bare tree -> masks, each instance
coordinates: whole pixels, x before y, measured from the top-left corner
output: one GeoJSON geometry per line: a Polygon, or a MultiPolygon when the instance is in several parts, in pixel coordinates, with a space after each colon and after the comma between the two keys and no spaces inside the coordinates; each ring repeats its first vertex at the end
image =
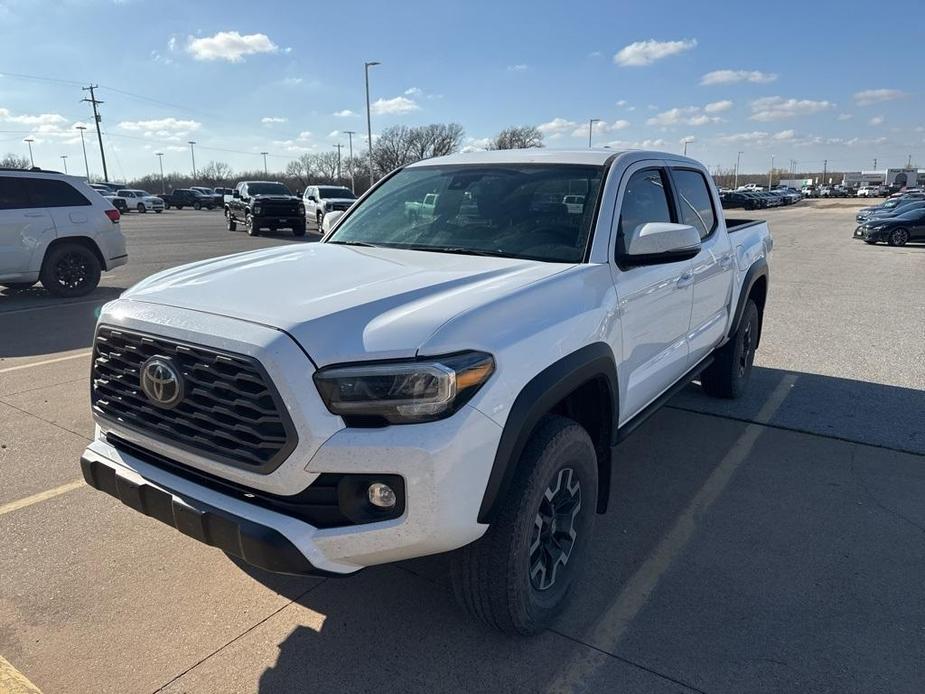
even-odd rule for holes
{"type": "Polygon", "coordinates": [[[216,161],[210,161],[198,172],[200,179],[206,182],[210,185],[214,185],[228,181],[231,177],[233,172],[231,166],[224,162],[216,161]]]}
{"type": "Polygon", "coordinates": [[[501,150],[505,149],[538,148],[544,147],[543,138],[543,134],[535,126],[514,126],[505,129],[497,134],[490,145],[490,149],[501,150]]]}
{"type": "Polygon", "coordinates": [[[376,141],[373,151],[374,165],[381,175],[397,168],[419,160],[449,154],[458,150],[465,133],[461,125],[454,123],[448,124],[433,124],[415,127],[403,126],[393,126],[382,131],[376,141]]]}
{"type": "Polygon", "coordinates": [[[31,167],[30,160],[26,157],[21,156],[11,153],[7,153],[0,161],[0,168],[24,169],[28,169],[31,167]]]}
{"type": "Polygon", "coordinates": [[[316,176],[327,182],[336,182],[339,157],[336,151],[330,151],[328,152],[323,152],[313,155],[313,171],[316,176]]]}

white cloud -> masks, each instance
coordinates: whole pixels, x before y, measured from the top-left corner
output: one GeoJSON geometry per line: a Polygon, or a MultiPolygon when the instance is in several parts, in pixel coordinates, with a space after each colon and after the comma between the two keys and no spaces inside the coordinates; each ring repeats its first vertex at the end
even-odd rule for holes
{"type": "Polygon", "coordinates": [[[885,118],[881,115],[882,116],[877,116],[870,118],[869,124],[873,126],[877,126],[881,125],[885,122],[885,118]]]}
{"type": "Polygon", "coordinates": [[[404,91],[404,96],[420,96],[423,94],[423,90],[417,87],[410,87],[404,91]]]}
{"type": "MultiPolygon", "coordinates": [[[[719,122],[721,119],[717,116],[709,115],[703,111],[707,110],[696,106],[688,106],[686,107],[676,107],[659,113],[646,121],[647,125],[662,127],[668,127],[678,125],[702,126],[707,124],[719,122]]],[[[723,102],[715,102],[718,104],[723,102]]],[[[721,106],[720,110],[724,110],[721,106]]]]}
{"type": "Polygon", "coordinates": [[[849,120],[853,118],[853,115],[849,113],[842,113],[837,116],[836,120],[840,121],[844,121],[849,120]]]}
{"type": "Polygon", "coordinates": [[[853,98],[858,106],[865,106],[906,97],[908,95],[902,90],[881,88],[882,89],[874,89],[864,90],[854,93],[853,98]]]}
{"type": "Polygon", "coordinates": [[[484,137],[486,138],[467,138],[465,145],[462,147],[461,152],[465,152],[482,151],[490,148],[493,141],[492,138],[484,137]]]}
{"type": "Polygon", "coordinates": [[[165,149],[172,152],[186,152],[188,147],[178,145],[168,145],[165,149]]]}
{"type": "Polygon", "coordinates": [[[606,146],[615,149],[663,149],[670,144],[665,140],[659,138],[657,139],[647,139],[640,141],[633,141],[617,140],[608,142],[606,146]]]}
{"type": "Polygon", "coordinates": [[[616,102],[616,106],[618,107],[622,107],[626,106],[627,102],[625,99],[621,99],[616,102]]]}
{"type": "Polygon", "coordinates": [[[537,128],[543,135],[552,139],[560,137],[564,134],[574,131],[578,127],[578,123],[559,117],[557,117],[552,120],[537,126],[537,128]]]}
{"type": "MultiPolygon", "coordinates": [[[[626,120],[616,120],[612,122],[608,122],[600,119],[593,124],[593,129],[595,133],[606,133],[615,132],[630,127],[631,123],[626,120]]],[[[588,134],[589,123],[576,124],[578,126],[572,131],[571,135],[575,137],[581,137],[586,138],[588,134]]]]}
{"type": "Polygon", "coordinates": [[[420,108],[416,102],[404,96],[398,96],[391,99],[379,99],[372,104],[371,108],[372,112],[378,115],[389,114],[403,114],[419,110],[420,108]]]}
{"type": "MultiPolygon", "coordinates": [[[[67,122],[67,119],[59,114],[54,114],[45,113],[36,115],[21,115],[15,116],[7,115],[3,115],[6,121],[19,124],[35,126],[58,126],[63,123],[67,122]]],[[[8,110],[2,109],[8,114],[8,110]]]]}
{"type": "Polygon", "coordinates": [[[780,141],[787,141],[795,139],[796,135],[795,131],[792,128],[787,130],[779,131],[773,135],[773,139],[780,141]]]}
{"type": "Polygon", "coordinates": [[[769,121],[785,119],[797,116],[815,114],[833,108],[834,104],[828,101],[820,100],[810,100],[786,99],[776,96],[758,99],[751,102],[752,114],[751,119],[759,121],[769,121]]]}
{"type": "Polygon", "coordinates": [[[746,132],[722,135],[717,138],[720,142],[727,143],[745,143],[756,144],[765,141],[769,138],[769,133],[762,131],[746,132]]]}
{"type": "Polygon", "coordinates": [[[329,133],[328,134],[328,138],[335,138],[339,136],[340,135],[340,131],[338,130],[334,130],[329,133]]]}
{"type": "Polygon", "coordinates": [[[645,41],[635,42],[626,46],[613,56],[613,62],[621,66],[645,66],[663,58],[690,50],[697,46],[697,39],[688,39],[676,41],[668,41],[662,42],[651,39],[645,41]]]}
{"type": "Polygon", "coordinates": [[[303,78],[299,77],[287,77],[282,80],[283,84],[287,86],[293,86],[298,85],[303,83],[303,78]]]}
{"type": "Polygon", "coordinates": [[[343,118],[354,117],[358,115],[350,109],[342,109],[344,110],[337,111],[332,114],[333,116],[343,118]]]}
{"type": "Polygon", "coordinates": [[[712,102],[705,105],[704,110],[707,113],[718,113],[727,111],[733,106],[733,102],[730,100],[720,100],[722,101],[712,102]]]}
{"type": "Polygon", "coordinates": [[[201,127],[201,123],[194,120],[182,120],[171,117],[166,118],[136,121],[123,121],[117,124],[119,128],[130,131],[144,131],[145,136],[155,136],[182,135],[189,132],[197,130],[201,127]]]}
{"type": "Polygon", "coordinates": [[[186,50],[197,60],[205,61],[222,60],[230,62],[242,62],[245,56],[264,53],[275,53],[280,49],[266,34],[260,33],[243,35],[236,31],[229,32],[219,32],[212,36],[198,37],[188,36],[186,50]]]}
{"type": "Polygon", "coordinates": [[[528,65],[524,64],[516,64],[512,65],[508,65],[506,69],[509,72],[522,72],[528,70],[528,65]]]}
{"type": "Polygon", "coordinates": [[[700,84],[704,86],[723,85],[745,82],[756,83],[770,83],[777,79],[777,74],[771,73],[766,73],[754,70],[736,70],[725,69],[709,72],[702,76],[700,84]]]}
{"type": "Polygon", "coordinates": [[[262,117],[261,122],[266,125],[285,123],[289,120],[285,117],[272,116],[262,117]]]}

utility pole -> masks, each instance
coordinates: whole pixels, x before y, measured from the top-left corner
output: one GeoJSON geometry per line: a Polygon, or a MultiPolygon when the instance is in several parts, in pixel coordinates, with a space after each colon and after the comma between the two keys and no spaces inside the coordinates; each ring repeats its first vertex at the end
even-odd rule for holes
{"type": "Polygon", "coordinates": [[[63,163],[64,173],[66,174],[68,173],[67,168],[67,161],[68,155],[64,154],[66,155],[61,155],[60,159],[61,158],[63,163]]]}
{"type": "Polygon", "coordinates": [[[190,146],[192,163],[192,167],[193,179],[195,180],[197,176],[196,171],[195,161],[194,146],[196,143],[196,141],[187,141],[190,146]]]}
{"type": "Polygon", "coordinates": [[[772,181],[774,165],[774,161],[775,155],[771,153],[771,164],[769,172],[768,187],[769,192],[772,186],[772,181]]]}
{"type": "Polygon", "coordinates": [[[267,160],[268,152],[262,152],[260,153],[263,157],[264,162],[265,176],[269,177],[268,176],[268,165],[267,160]]]}
{"type": "Polygon", "coordinates": [[[23,140],[27,143],[30,157],[30,165],[33,169],[35,167],[32,148],[32,142],[34,142],[34,139],[30,137],[23,140]]]}
{"type": "Polygon", "coordinates": [[[83,154],[85,165],[86,176],[88,183],[90,178],[87,155],[86,151],[84,135],[84,131],[86,130],[86,126],[82,125],[78,125],[74,127],[79,130],[80,134],[83,154]]]}
{"type": "Polygon", "coordinates": [[[827,172],[827,159],[825,159],[824,162],[824,167],[822,181],[823,185],[827,184],[826,180],[827,172]]]}
{"type": "Polygon", "coordinates": [[[906,168],[908,169],[912,167],[912,155],[910,154],[909,153],[907,162],[907,166],[906,168]]]}
{"type": "Polygon", "coordinates": [[[595,122],[600,122],[600,119],[593,118],[589,120],[589,128],[588,147],[591,148],[592,146],[592,141],[593,127],[595,122]]]}
{"type": "Polygon", "coordinates": [[[93,110],[96,129],[98,137],[104,176],[104,181],[109,182],[108,171],[106,163],[100,126],[101,118],[97,107],[105,102],[96,99],[94,91],[99,85],[91,85],[81,89],[90,92],[90,99],[85,98],[81,101],[91,103],[93,110]]]}
{"type": "Polygon", "coordinates": [[[337,182],[339,183],[341,179],[341,152],[343,145],[339,143],[332,145],[332,146],[337,149],[338,158],[337,161],[337,182]]]}
{"type": "Polygon", "coordinates": [[[371,126],[370,98],[369,83],[369,68],[381,64],[376,61],[372,61],[364,63],[365,69],[366,99],[367,115],[368,139],[369,174],[370,178],[368,187],[372,188],[374,178],[372,149],[371,126]]]}
{"type": "Polygon", "coordinates": [[[876,170],[878,161],[877,157],[876,156],[873,160],[873,170],[876,170]]]}
{"type": "Polygon", "coordinates": [[[355,193],[355,184],[353,168],[353,159],[352,136],[357,133],[354,131],[343,131],[348,137],[348,152],[349,150],[348,167],[351,184],[351,191],[355,193]]]}
{"type": "Polygon", "coordinates": [[[738,151],[737,156],[734,175],[734,184],[733,189],[738,189],[738,178],[741,154],[745,152],[742,151],[738,151]]]}
{"type": "Polygon", "coordinates": [[[155,156],[157,156],[159,160],[159,164],[160,176],[161,180],[162,194],[166,194],[165,185],[164,175],[163,170],[163,152],[155,152],[155,156]]]}

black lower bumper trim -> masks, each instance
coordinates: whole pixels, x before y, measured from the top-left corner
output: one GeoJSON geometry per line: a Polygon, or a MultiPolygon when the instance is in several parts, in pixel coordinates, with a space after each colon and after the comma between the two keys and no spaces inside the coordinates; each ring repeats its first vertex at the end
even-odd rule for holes
{"type": "Polygon", "coordinates": [[[135,510],[156,519],[205,544],[216,547],[256,567],[272,572],[297,575],[315,575],[338,576],[316,568],[281,532],[195,500],[183,498],[184,504],[176,503],[172,494],[145,482],[138,483],[119,476],[113,468],[99,461],[82,456],[80,461],[84,478],[89,485],[116,498],[135,510]]]}

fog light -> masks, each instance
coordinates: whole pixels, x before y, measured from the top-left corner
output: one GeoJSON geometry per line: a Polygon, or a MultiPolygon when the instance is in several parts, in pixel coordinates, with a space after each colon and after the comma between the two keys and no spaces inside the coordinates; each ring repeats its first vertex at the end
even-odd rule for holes
{"type": "Polygon", "coordinates": [[[384,483],[378,482],[374,482],[368,486],[368,498],[370,503],[377,507],[386,509],[394,507],[397,500],[395,492],[391,487],[384,483]]]}

